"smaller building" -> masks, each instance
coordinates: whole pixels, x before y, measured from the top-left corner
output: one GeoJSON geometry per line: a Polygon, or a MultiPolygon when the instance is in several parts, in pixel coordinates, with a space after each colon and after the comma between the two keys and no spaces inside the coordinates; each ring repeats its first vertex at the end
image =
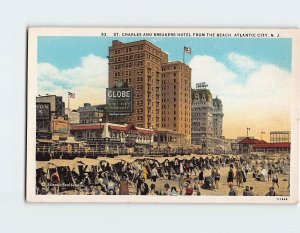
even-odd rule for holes
{"type": "Polygon", "coordinates": [[[291,138],[290,131],[271,131],[270,134],[270,142],[273,143],[290,142],[291,138]]]}
{"type": "Polygon", "coordinates": [[[153,141],[154,130],[143,128],[137,127],[132,124],[123,125],[110,123],[94,123],[92,124],[79,124],[71,125],[71,133],[77,141],[84,141],[88,143],[91,148],[96,152],[103,153],[101,152],[110,153],[119,153],[133,147],[138,148],[140,147],[145,148],[151,148],[153,141]]]}
{"type": "Polygon", "coordinates": [[[246,137],[237,142],[238,146],[238,152],[241,153],[250,153],[252,150],[254,145],[261,144],[265,144],[267,143],[263,140],[259,140],[251,137],[246,137]]]}
{"type": "Polygon", "coordinates": [[[65,113],[65,104],[61,96],[51,95],[44,96],[40,96],[36,97],[36,139],[51,139],[54,137],[67,138],[69,135],[69,121],[68,117],[65,113]]]}
{"type": "Polygon", "coordinates": [[[98,106],[103,106],[101,105],[92,105],[89,103],[84,103],[84,106],[77,109],[78,114],[79,112],[80,120],[79,124],[91,124],[98,123],[103,121],[104,113],[104,108],[98,106]]]}
{"type": "Polygon", "coordinates": [[[80,122],[80,113],[77,112],[77,110],[72,110],[71,112],[71,110],[67,108],[65,109],[65,113],[68,117],[70,125],[71,124],[79,124],[80,122]]]}
{"type": "Polygon", "coordinates": [[[282,142],[278,143],[262,143],[253,145],[252,150],[252,152],[265,153],[265,154],[276,153],[290,153],[290,142],[282,142]]]}

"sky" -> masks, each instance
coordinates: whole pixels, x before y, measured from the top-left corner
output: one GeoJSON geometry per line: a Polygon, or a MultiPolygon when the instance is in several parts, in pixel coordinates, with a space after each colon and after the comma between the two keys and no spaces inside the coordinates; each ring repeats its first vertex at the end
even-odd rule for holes
{"type": "MultiPolygon", "coordinates": [[[[290,130],[290,111],[291,59],[291,39],[235,38],[187,38],[119,37],[119,41],[128,42],[146,39],[159,47],[164,51],[168,53],[170,61],[183,60],[183,47],[186,46],[192,49],[191,55],[185,53],[185,61],[192,69],[192,88],[199,82],[206,82],[214,97],[218,96],[223,101],[224,121],[224,134],[226,138],[233,138],[246,135],[246,128],[250,128],[249,135],[258,138],[262,137],[260,132],[264,131],[263,139],[268,140],[270,131],[279,130],[290,130]]],[[[108,48],[116,38],[62,36],[44,36],[38,38],[38,94],[53,94],[62,95],[67,102],[67,91],[76,92],[76,98],[71,100],[70,107],[75,110],[86,102],[94,104],[105,103],[105,89],[108,85],[108,48]]]]}

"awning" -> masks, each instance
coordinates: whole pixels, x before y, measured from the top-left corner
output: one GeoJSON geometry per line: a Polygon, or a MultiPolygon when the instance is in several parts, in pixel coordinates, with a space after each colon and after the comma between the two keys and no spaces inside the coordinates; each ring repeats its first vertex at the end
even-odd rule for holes
{"type": "Polygon", "coordinates": [[[75,158],[74,161],[73,159],[74,163],[80,163],[90,166],[95,166],[99,165],[99,160],[86,158],[77,158],[79,157],[75,158]]]}
{"type": "Polygon", "coordinates": [[[47,139],[36,139],[37,142],[44,143],[56,143],[54,141],[47,139]]]}
{"type": "Polygon", "coordinates": [[[75,144],[79,144],[82,142],[70,140],[65,140],[67,141],[59,141],[60,143],[64,143],[75,144]]]}

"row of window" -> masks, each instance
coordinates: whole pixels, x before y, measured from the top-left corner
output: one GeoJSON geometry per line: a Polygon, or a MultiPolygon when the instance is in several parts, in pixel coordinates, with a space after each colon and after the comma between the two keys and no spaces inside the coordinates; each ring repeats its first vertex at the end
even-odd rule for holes
{"type": "Polygon", "coordinates": [[[139,45],[130,47],[119,49],[114,50],[114,53],[115,55],[124,53],[128,53],[134,51],[140,51],[144,49],[144,46],[142,45],[139,45]]]}
{"type": "Polygon", "coordinates": [[[104,114],[101,112],[96,112],[92,111],[94,112],[80,112],[80,116],[81,118],[84,117],[100,117],[104,114]]]}
{"type": "Polygon", "coordinates": [[[135,67],[139,67],[144,65],[144,62],[140,60],[141,61],[129,62],[123,63],[118,65],[117,67],[121,67],[116,69],[117,70],[127,68],[135,67]]]}

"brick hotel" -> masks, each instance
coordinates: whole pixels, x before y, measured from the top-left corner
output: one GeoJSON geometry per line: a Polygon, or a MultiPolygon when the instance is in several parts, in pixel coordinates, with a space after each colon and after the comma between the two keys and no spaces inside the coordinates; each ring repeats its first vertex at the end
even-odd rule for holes
{"type": "Polygon", "coordinates": [[[127,83],[133,90],[134,105],[133,112],[129,120],[134,123],[137,127],[150,128],[154,129],[157,133],[156,141],[159,143],[182,144],[191,143],[191,68],[185,64],[179,61],[168,62],[168,54],[163,51],[158,47],[148,41],[144,40],[129,43],[125,43],[115,40],[109,50],[109,88],[113,87],[117,81],[122,81],[127,83]]]}

